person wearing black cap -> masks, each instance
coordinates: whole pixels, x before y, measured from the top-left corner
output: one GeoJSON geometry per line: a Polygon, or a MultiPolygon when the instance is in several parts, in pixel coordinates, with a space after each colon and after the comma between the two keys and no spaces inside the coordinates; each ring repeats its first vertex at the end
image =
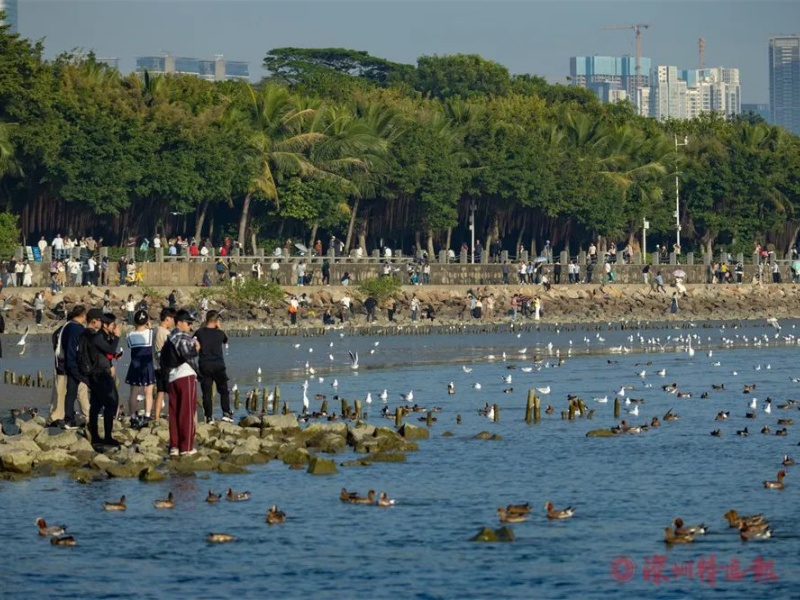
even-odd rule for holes
{"type": "Polygon", "coordinates": [[[213,385],[215,384],[220,396],[222,412],[222,421],[233,423],[233,417],[230,404],[230,396],[223,348],[228,342],[227,334],[219,327],[220,317],[218,311],[212,310],[207,312],[205,325],[195,333],[195,338],[200,342],[201,348],[199,356],[199,362],[204,411],[206,422],[213,422],[213,385]]]}
{"type": "Polygon", "coordinates": [[[194,444],[197,390],[196,386],[199,369],[199,353],[202,345],[190,333],[194,318],[189,311],[182,309],[175,316],[175,328],[168,337],[161,351],[160,360],[161,369],[167,369],[169,373],[169,410],[170,456],[195,454],[194,444]]]}
{"type": "Polygon", "coordinates": [[[87,326],[82,335],[87,339],[80,346],[79,355],[85,350],[90,357],[79,357],[79,363],[91,365],[87,373],[90,395],[90,406],[88,427],[92,444],[118,448],[121,444],[112,437],[113,425],[119,403],[118,393],[112,371],[112,361],[120,355],[118,351],[119,337],[116,324],[116,317],[110,313],[103,313],[101,309],[93,308],[87,312],[87,326]],[[104,425],[104,438],[99,437],[98,422],[101,410],[103,411],[104,425]]]}

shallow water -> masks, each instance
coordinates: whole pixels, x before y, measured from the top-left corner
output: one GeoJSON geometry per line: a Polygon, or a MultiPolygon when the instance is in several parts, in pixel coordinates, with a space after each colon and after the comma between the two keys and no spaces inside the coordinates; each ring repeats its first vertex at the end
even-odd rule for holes
{"type": "MultiPolygon", "coordinates": [[[[243,391],[257,385],[279,385],[291,408],[300,409],[302,379],[309,378],[309,396],[338,393],[329,384],[336,377],[339,394],[351,400],[372,392],[369,421],[380,424],[378,392],[388,388],[392,409],[411,388],[419,404],[442,407],[430,436],[404,464],[377,464],[367,468],[342,468],[337,476],[316,478],[274,462],[241,476],[201,475],[152,484],[113,479],[85,487],[60,476],[0,485],[7,557],[0,569],[0,587],[8,597],[24,597],[55,589],[60,597],[229,597],[274,596],[466,598],[686,597],[793,597],[800,582],[800,538],[794,466],[787,469],[786,491],[765,490],[761,481],[774,478],[784,454],[797,450],[796,424],[787,438],[757,433],[767,423],[774,432],[779,417],[800,418],[795,411],[777,410],[777,404],[800,395],[800,384],[795,384],[797,348],[766,327],[714,327],[641,331],[551,328],[535,333],[371,337],[330,334],[319,338],[233,338],[228,357],[232,379],[243,391]],[[640,435],[605,439],[585,438],[586,430],[614,425],[613,396],[622,385],[634,386],[625,395],[646,399],[630,422],[643,423],[672,409],[682,418],[640,435]],[[738,558],[742,570],[750,569],[758,557],[772,561],[777,582],[758,582],[752,570],[740,581],[729,581],[724,570],[717,571],[715,584],[673,575],[672,565],[714,557],[719,568],[738,558]],[[518,540],[510,544],[475,544],[467,541],[482,526],[497,527],[496,507],[526,501],[534,506],[530,521],[512,526],[518,540]],[[732,507],[744,514],[763,512],[773,526],[774,539],[743,544],[721,516],[732,507]],[[691,546],[666,548],[662,529],[679,514],[687,523],[706,522],[712,529],[691,546]],[[81,545],[73,548],[52,547],[36,535],[35,517],[67,524],[81,545]],[[387,491],[398,503],[389,509],[340,504],[340,488],[387,491]],[[533,427],[522,421],[528,388],[551,386],[541,402],[557,409],[533,427]],[[594,419],[560,420],[567,392],[579,395],[596,411],[594,419]],[[208,488],[219,492],[229,486],[253,491],[252,502],[205,504],[208,488]],[[657,586],[644,578],[645,561],[665,555],[667,580],[657,586]],[[550,499],[557,507],[573,505],[577,516],[566,522],[548,522],[542,505],[550,499]],[[742,394],[743,383],[755,383],[759,407],[756,420],[744,419],[750,395],[742,394]],[[264,513],[274,502],[291,517],[283,526],[265,525],[264,513]],[[203,541],[209,531],[226,531],[240,538],[233,544],[209,545],[203,541]],[[104,513],[102,502],[127,494],[129,509],[123,513],[104,513]],[[155,511],[151,502],[173,490],[177,505],[173,511],[155,511]],[[500,405],[500,423],[493,423],[476,413],[487,401],[500,405]],[[621,583],[612,575],[612,564],[622,567],[624,558],[633,562],[632,578],[621,583]],[[690,400],[665,393],[660,387],[673,381],[694,394],[690,400]],[[507,365],[530,366],[535,352],[543,362],[540,371],[507,370],[507,365]],[[692,359],[675,337],[696,334],[692,359]],[[361,367],[354,373],[346,362],[348,349],[359,351],[361,367]],[[474,440],[475,433],[485,430],[503,436],[499,441],[474,440]],[[761,410],[766,396],[774,398],[771,416],[761,410]],[[730,420],[713,422],[719,410],[731,410],[730,420]],[[446,395],[448,381],[456,383],[457,395],[446,395]],[[734,435],[746,425],[752,432],[747,438],[734,435]],[[708,435],[717,426],[724,431],[720,439],[708,435]],[[313,378],[306,373],[305,361],[318,372],[313,378]],[[725,383],[725,391],[711,391],[711,384],[725,383]],[[261,384],[255,379],[258,365],[265,373],[261,384]],[[591,400],[608,395],[607,405],[591,400]],[[554,353],[566,357],[561,367],[554,353]],[[512,385],[501,379],[511,373],[512,385]]],[[[21,357],[9,357],[2,367],[29,373],[46,366],[46,343],[36,343],[21,357]]],[[[783,335],[793,335],[793,323],[784,323],[783,335]]]]}

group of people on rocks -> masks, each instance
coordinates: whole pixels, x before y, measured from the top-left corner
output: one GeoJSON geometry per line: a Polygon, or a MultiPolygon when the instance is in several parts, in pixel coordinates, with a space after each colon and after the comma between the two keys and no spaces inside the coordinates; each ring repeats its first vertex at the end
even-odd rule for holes
{"type": "MultiPolygon", "coordinates": [[[[158,325],[152,326],[145,295],[128,319],[132,327],[125,336],[130,359],[125,381],[129,388],[128,412],[131,427],[140,428],[152,423],[161,424],[165,397],[169,397],[168,413],[170,456],[194,455],[197,383],[201,386],[204,416],[207,422],[213,422],[213,385],[221,395],[222,421],[233,422],[224,352],[228,339],[221,327],[221,313],[211,310],[205,314],[203,326],[192,333],[195,316],[188,309],[161,308],[158,325]]],[[[124,353],[120,346],[122,330],[113,312],[76,303],[69,313],[67,323],[56,330],[52,336],[56,377],[50,412],[51,425],[67,429],[86,428],[93,446],[100,451],[121,446],[113,435],[115,420],[122,416],[116,382],[117,366],[124,353]],[[103,432],[99,423],[101,413],[103,417],[103,432]]]]}

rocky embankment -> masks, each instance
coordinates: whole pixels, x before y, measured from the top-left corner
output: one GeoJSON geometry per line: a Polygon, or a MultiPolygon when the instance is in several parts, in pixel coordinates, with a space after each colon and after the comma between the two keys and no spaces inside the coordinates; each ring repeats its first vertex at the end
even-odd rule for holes
{"type": "MultiPolygon", "coordinates": [[[[800,314],[800,286],[790,283],[757,285],[747,283],[724,285],[689,284],[685,294],[679,297],[678,314],[669,313],[670,298],[677,289],[667,284],[666,292],[653,292],[644,284],[606,284],[553,285],[548,292],[540,286],[499,285],[493,286],[406,286],[396,294],[397,312],[393,323],[389,323],[384,305],[378,307],[376,326],[410,324],[410,304],[414,294],[419,298],[423,310],[430,305],[435,315],[434,324],[497,323],[510,321],[511,298],[516,294],[529,298],[537,295],[542,299],[543,322],[587,322],[680,319],[738,320],[757,319],[773,316],[779,318],[794,317],[800,314]],[[472,292],[483,300],[483,317],[475,320],[469,312],[467,294],[472,292]]],[[[322,314],[330,307],[338,325],[342,298],[347,294],[353,299],[353,309],[346,322],[350,326],[365,325],[366,313],[362,305],[364,298],[355,287],[329,286],[285,287],[286,296],[283,302],[271,307],[234,305],[221,294],[213,301],[212,308],[225,308],[225,327],[230,330],[247,328],[278,329],[291,334],[288,304],[291,295],[306,295],[307,306],[300,309],[297,330],[322,326],[322,314]]],[[[55,310],[62,300],[68,308],[77,303],[101,307],[104,288],[68,288],[65,292],[55,295],[46,290],[47,309],[42,331],[52,330],[59,323],[55,310]]],[[[21,332],[32,323],[33,313],[29,307],[34,292],[16,288],[6,292],[9,297],[5,315],[8,332],[21,332]]],[[[144,291],[137,288],[111,288],[113,310],[123,318],[122,302],[131,292],[138,301],[144,291]]],[[[151,316],[155,319],[171,288],[149,288],[151,316]]],[[[197,306],[197,288],[179,288],[179,305],[197,306]]]]}
{"type": "Polygon", "coordinates": [[[428,429],[408,424],[394,427],[378,427],[360,422],[315,422],[305,425],[294,415],[253,415],[242,418],[238,424],[219,422],[212,424],[198,424],[195,441],[196,455],[168,458],[168,428],[165,419],[138,430],[131,428],[127,422],[115,422],[114,437],[122,443],[122,448],[96,452],[81,430],[64,430],[46,427],[45,419],[38,415],[13,411],[11,417],[3,419],[0,437],[0,478],[13,479],[52,474],[59,471],[68,471],[73,479],[85,483],[110,477],[138,478],[144,481],[157,481],[176,473],[215,471],[226,474],[248,473],[247,466],[279,460],[292,469],[304,469],[311,474],[332,474],[337,472],[337,462],[330,457],[351,451],[356,457],[338,463],[338,467],[367,466],[375,462],[404,462],[406,452],[418,450],[417,440],[429,437],[428,429]]]}

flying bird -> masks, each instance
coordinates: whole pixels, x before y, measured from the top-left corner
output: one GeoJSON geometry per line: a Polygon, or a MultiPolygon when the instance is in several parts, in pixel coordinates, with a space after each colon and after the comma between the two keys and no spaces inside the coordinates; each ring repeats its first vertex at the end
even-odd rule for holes
{"type": "Polygon", "coordinates": [[[359,359],[358,354],[357,352],[349,351],[350,363],[351,369],[355,370],[359,368],[359,359]]]}

